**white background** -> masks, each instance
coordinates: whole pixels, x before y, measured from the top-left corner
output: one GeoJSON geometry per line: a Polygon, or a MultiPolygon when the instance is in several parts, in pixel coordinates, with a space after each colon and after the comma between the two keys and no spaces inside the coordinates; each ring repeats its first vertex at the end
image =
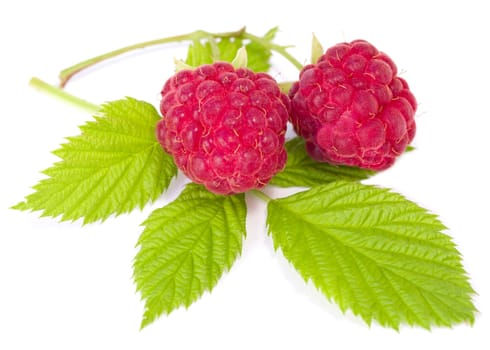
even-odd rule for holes
{"type": "MultiPolygon", "coordinates": [[[[105,1],[3,1],[0,6],[0,113],[0,349],[329,349],[360,348],[367,349],[490,349],[489,225],[488,136],[490,130],[488,16],[484,1],[404,2],[356,1],[169,1],[106,2],[105,1]],[[463,257],[463,263],[478,294],[473,300],[480,311],[473,326],[462,324],[450,329],[426,330],[404,327],[398,332],[375,325],[369,327],[357,318],[341,312],[310,285],[306,285],[280,254],[275,252],[264,228],[264,205],[249,198],[248,236],[244,242],[243,254],[215,288],[187,310],[180,309],[139,332],[143,304],[133,285],[131,267],[141,222],[154,209],[174,198],[183,186],[182,178],[156,203],[141,211],[82,227],[79,222],[58,224],[55,220],[8,209],[30,192],[29,188],[43,177],[39,172],[57,160],[50,152],[58,147],[64,137],[78,134],[77,127],[90,118],[87,114],[28,88],[29,77],[36,76],[55,84],[59,70],[90,57],[137,42],[204,29],[210,31],[234,31],[245,24],[253,34],[261,34],[276,24],[282,28],[276,42],[297,46],[290,50],[302,63],[309,59],[310,34],[314,31],[325,47],[359,38],[367,39],[393,58],[418,99],[416,151],[403,156],[393,168],[373,178],[368,182],[392,188],[441,216],[463,257]]],[[[158,104],[158,92],[172,71],[172,57],[184,58],[185,46],[171,45],[148,50],[97,67],[76,78],[66,87],[69,92],[96,103],[130,96],[158,104]]],[[[297,72],[287,61],[275,55],[273,75],[280,81],[296,79],[297,72]]]]}

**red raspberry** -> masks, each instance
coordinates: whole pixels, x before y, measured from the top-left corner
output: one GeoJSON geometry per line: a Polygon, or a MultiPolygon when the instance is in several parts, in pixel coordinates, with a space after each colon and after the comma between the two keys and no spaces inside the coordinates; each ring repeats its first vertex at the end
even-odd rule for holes
{"type": "Polygon", "coordinates": [[[204,65],[192,70],[183,70],[177,73],[166,82],[161,93],[162,97],[160,108],[163,117],[157,125],[157,137],[163,148],[172,155],[178,167],[193,181],[204,185],[212,192],[222,194],[241,193],[250,189],[263,187],[279,171],[283,169],[287,156],[284,145],[286,128],[289,114],[289,98],[281,93],[276,81],[266,73],[255,73],[245,68],[235,69],[231,64],[220,62],[204,65]]]}
{"type": "Polygon", "coordinates": [[[397,76],[397,67],[389,57],[364,40],[356,40],[349,43],[340,43],[328,49],[320,58],[317,63],[305,66],[301,72],[299,81],[293,84],[289,94],[291,101],[291,120],[297,133],[306,140],[306,149],[314,159],[331,163],[354,166],[375,170],[382,170],[390,167],[413,139],[416,129],[414,116],[417,104],[405,80],[397,76]]]}

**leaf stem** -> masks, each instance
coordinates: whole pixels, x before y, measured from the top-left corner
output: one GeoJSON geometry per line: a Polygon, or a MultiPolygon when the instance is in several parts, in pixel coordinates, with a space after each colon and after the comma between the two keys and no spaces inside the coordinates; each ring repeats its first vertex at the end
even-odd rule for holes
{"type": "Polygon", "coordinates": [[[65,91],[58,87],[49,84],[38,78],[34,77],[29,81],[29,86],[33,87],[42,92],[57,98],[68,103],[91,113],[94,113],[99,110],[99,106],[77,97],[65,91]]]}
{"type": "Polygon", "coordinates": [[[157,39],[135,44],[112,51],[83,61],[65,69],[59,73],[60,86],[62,89],[73,76],[85,69],[101,62],[129,52],[147,47],[176,42],[200,40],[206,38],[214,39],[221,38],[237,38],[248,39],[270,50],[275,51],[284,57],[296,67],[300,70],[304,67],[300,62],[287,52],[286,47],[275,44],[270,41],[246,32],[245,27],[236,31],[216,33],[212,33],[205,31],[199,30],[185,34],[157,39]]]}
{"type": "Polygon", "coordinates": [[[261,191],[254,189],[250,190],[249,193],[251,193],[256,197],[262,200],[266,203],[273,199],[268,196],[268,195],[261,191]]]}

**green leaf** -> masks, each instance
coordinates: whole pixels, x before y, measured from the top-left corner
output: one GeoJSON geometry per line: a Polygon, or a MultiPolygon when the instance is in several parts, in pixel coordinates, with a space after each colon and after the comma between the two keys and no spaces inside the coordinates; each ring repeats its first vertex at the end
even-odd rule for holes
{"type": "Polygon", "coordinates": [[[187,307],[199,298],[205,291],[209,291],[214,287],[224,271],[229,270],[241,251],[242,239],[245,235],[246,208],[244,195],[222,196],[213,194],[200,185],[189,184],[176,200],[163,208],[155,210],[144,223],[145,228],[138,242],[140,249],[134,261],[134,279],[145,303],[145,311],[141,327],[145,327],[162,314],[167,314],[181,306],[187,307]]]}
{"type": "Polygon", "coordinates": [[[218,61],[232,62],[240,48],[243,47],[242,40],[237,38],[223,38],[216,42],[214,38],[211,38],[202,42],[196,40],[189,46],[187,56],[185,63],[193,67],[196,67],[205,64],[209,64],[218,61]]]}
{"type": "MultiPolygon", "coordinates": [[[[232,62],[236,56],[239,49],[244,46],[243,39],[237,38],[222,38],[218,40],[212,38],[201,41],[197,40],[189,46],[185,63],[193,67],[196,67],[205,64],[209,64],[215,61],[219,61],[232,62]]],[[[247,68],[257,72],[267,72],[270,68],[270,59],[272,55],[271,50],[255,42],[249,42],[245,47],[247,52],[248,60],[247,68]]],[[[274,27],[265,34],[263,39],[272,42],[278,30],[278,27],[274,27]]]]}
{"type": "Polygon", "coordinates": [[[312,187],[328,183],[339,180],[351,180],[353,181],[365,179],[375,174],[374,171],[367,170],[354,167],[332,165],[324,162],[319,162],[312,159],[305,150],[304,140],[300,136],[286,142],[286,148],[288,155],[287,163],[284,170],[273,177],[270,183],[277,186],[284,187],[312,187]]]}
{"type": "MultiPolygon", "coordinates": [[[[268,72],[271,66],[270,61],[272,54],[271,50],[255,42],[252,42],[246,45],[246,49],[248,54],[248,68],[256,72],[268,72]]],[[[271,43],[273,41],[279,29],[279,27],[272,28],[265,34],[263,38],[271,43]]]]}
{"type": "Polygon", "coordinates": [[[405,152],[411,152],[415,150],[416,148],[414,146],[410,145],[409,144],[406,148],[405,152]]]}
{"type": "Polygon", "coordinates": [[[312,64],[316,64],[318,60],[325,52],[325,51],[317,37],[313,34],[312,38],[311,51],[311,62],[312,64]]]}
{"type": "Polygon", "coordinates": [[[25,201],[15,205],[13,209],[43,211],[42,216],[61,217],[62,221],[83,218],[83,222],[87,223],[105,219],[111,215],[129,212],[137,207],[141,208],[149,201],[155,200],[168,186],[171,180],[176,174],[176,168],[171,157],[164,153],[155,136],[155,125],[160,118],[153,105],[130,98],[114,101],[103,105],[94,119],[81,126],[81,135],[67,138],[68,142],[54,152],[61,160],[43,172],[47,177],[34,186],[35,192],[27,196],[25,201]]]}
{"type": "Polygon", "coordinates": [[[196,67],[205,64],[209,64],[213,62],[213,53],[209,44],[203,45],[200,41],[196,40],[191,44],[190,44],[188,49],[187,56],[185,63],[192,67],[196,67]]]}
{"type": "Polygon", "coordinates": [[[473,322],[475,309],[471,300],[473,292],[461,263],[460,255],[449,237],[442,232],[445,228],[436,216],[401,196],[388,190],[354,182],[338,181],[284,198],[269,201],[267,223],[276,248],[280,249],[305,280],[309,280],[330,299],[334,300],[344,312],[348,309],[360,316],[369,324],[374,319],[382,325],[398,329],[400,324],[418,325],[429,329],[432,325],[449,326],[461,322],[473,322]]]}
{"type": "MultiPolygon", "coordinates": [[[[239,49],[243,47],[243,43],[241,39],[236,38],[232,40],[233,39],[227,38],[222,38],[217,45],[218,46],[220,57],[219,55],[219,60],[228,62],[232,62],[235,57],[239,49]]],[[[211,46],[210,44],[207,45],[211,46]]]]}

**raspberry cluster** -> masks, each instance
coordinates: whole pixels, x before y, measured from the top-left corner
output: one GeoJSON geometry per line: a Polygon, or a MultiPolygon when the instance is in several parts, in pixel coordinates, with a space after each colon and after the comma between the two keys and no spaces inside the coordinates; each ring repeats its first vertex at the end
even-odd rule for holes
{"type": "Polygon", "coordinates": [[[289,94],[291,101],[291,120],[297,133],[305,139],[308,153],[316,160],[376,170],[386,169],[394,163],[396,157],[402,154],[413,138],[416,130],[414,119],[417,103],[405,80],[397,76],[397,67],[389,57],[364,40],[356,40],[349,43],[342,43],[329,48],[319,59],[317,63],[305,66],[301,71],[299,81],[293,84],[289,94]]]}
{"type": "Polygon", "coordinates": [[[283,169],[287,156],[284,145],[286,128],[290,109],[288,97],[281,93],[276,81],[266,73],[255,73],[245,68],[236,69],[229,63],[217,62],[212,64],[202,65],[193,70],[182,70],[167,80],[161,92],[162,98],[160,106],[162,118],[157,125],[157,137],[163,148],[172,155],[177,166],[194,182],[202,184],[209,190],[218,194],[228,194],[245,192],[251,189],[263,187],[277,172],[283,169]]]}

